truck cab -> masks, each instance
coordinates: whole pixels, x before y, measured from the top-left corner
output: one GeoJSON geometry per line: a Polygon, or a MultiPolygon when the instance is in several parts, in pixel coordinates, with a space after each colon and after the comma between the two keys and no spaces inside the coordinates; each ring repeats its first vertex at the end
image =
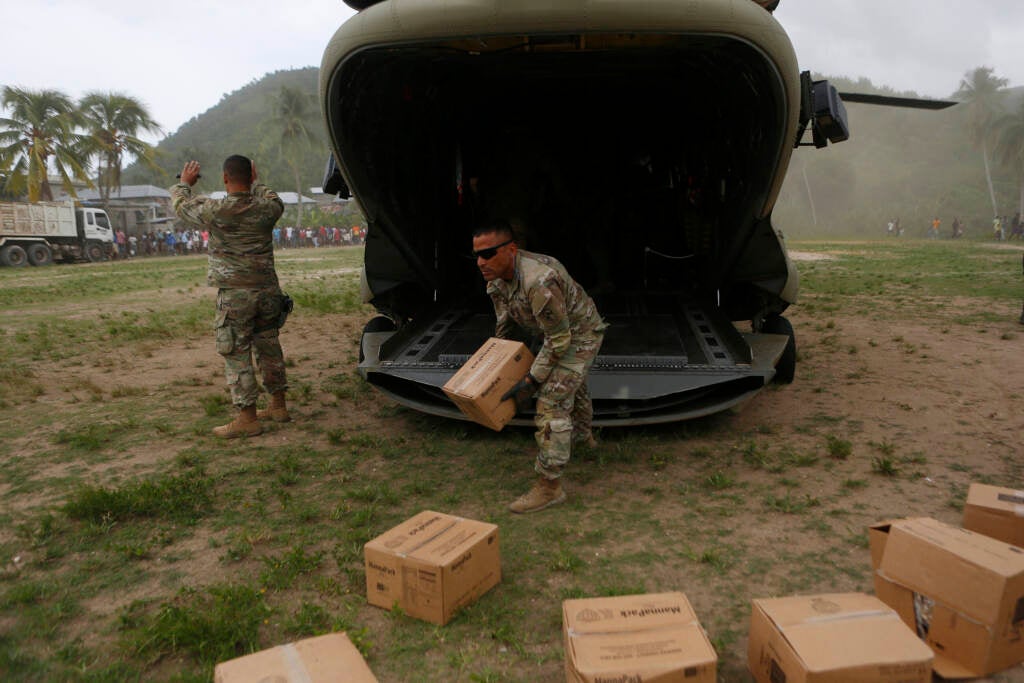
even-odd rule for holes
{"type": "Polygon", "coordinates": [[[83,240],[95,240],[107,243],[112,243],[114,238],[109,218],[103,209],[90,207],[76,209],[75,216],[76,226],[79,238],[83,240]]]}

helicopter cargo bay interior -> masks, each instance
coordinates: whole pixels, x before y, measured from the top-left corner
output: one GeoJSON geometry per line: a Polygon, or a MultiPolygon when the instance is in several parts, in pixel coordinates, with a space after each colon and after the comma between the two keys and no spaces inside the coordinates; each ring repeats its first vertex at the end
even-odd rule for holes
{"type": "MultiPolygon", "coordinates": [[[[365,375],[384,390],[444,410],[443,380],[493,332],[493,313],[470,250],[473,229],[499,219],[511,222],[521,248],[556,256],[593,297],[610,327],[590,378],[596,421],[613,422],[628,402],[630,415],[651,422],[684,404],[692,412],[760,387],[771,377],[779,348],[757,348],[756,335],[742,335],[731,322],[782,311],[787,304],[754,283],[786,278],[786,264],[768,219],[761,217],[779,161],[794,141],[783,139],[788,113],[782,80],[766,56],[743,40],[720,36],[627,35],[508,37],[380,47],[355,52],[340,63],[328,82],[328,117],[349,181],[372,224],[366,247],[366,277],[376,308],[400,326],[374,353],[365,375]],[[775,249],[759,249],[767,234],[775,249]]],[[[368,332],[392,331],[386,319],[371,321],[368,332]]]]}

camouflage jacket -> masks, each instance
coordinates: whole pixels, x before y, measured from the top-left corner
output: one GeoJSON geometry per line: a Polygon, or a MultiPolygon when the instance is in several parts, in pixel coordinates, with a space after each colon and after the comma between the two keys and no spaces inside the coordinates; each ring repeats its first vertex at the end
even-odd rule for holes
{"type": "Polygon", "coordinates": [[[222,288],[256,288],[279,285],[274,264],[272,229],[283,212],[283,203],[274,191],[262,184],[254,184],[250,192],[234,192],[221,199],[213,199],[203,196],[193,197],[190,186],[184,183],[179,183],[170,188],[174,212],[182,220],[195,226],[209,230],[207,283],[211,286],[222,288]]]}
{"type": "Polygon", "coordinates": [[[493,302],[497,319],[495,335],[504,338],[508,337],[515,323],[531,333],[543,335],[543,344],[529,372],[542,384],[559,362],[571,364],[578,342],[601,337],[607,326],[601,318],[593,301],[580,285],[574,281],[560,262],[549,256],[519,250],[516,255],[514,276],[512,280],[495,279],[488,283],[487,291],[493,302]]]}

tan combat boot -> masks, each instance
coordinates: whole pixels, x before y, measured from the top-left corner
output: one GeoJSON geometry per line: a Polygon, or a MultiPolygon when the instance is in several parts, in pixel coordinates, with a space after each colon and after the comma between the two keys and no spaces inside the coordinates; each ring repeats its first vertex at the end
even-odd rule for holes
{"type": "Polygon", "coordinates": [[[277,422],[290,422],[290,416],[286,404],[285,391],[281,390],[272,394],[268,407],[257,411],[256,415],[258,419],[264,420],[268,419],[277,422]]]}
{"type": "Polygon", "coordinates": [[[254,436],[262,433],[262,428],[257,418],[257,412],[255,406],[251,406],[242,409],[234,420],[227,424],[217,427],[212,430],[214,435],[221,438],[233,438],[241,436],[254,436]]]}
{"type": "Polygon", "coordinates": [[[509,510],[515,513],[528,513],[542,510],[548,507],[562,503],[566,500],[566,495],[559,478],[551,480],[542,476],[538,477],[530,491],[518,498],[509,505],[509,510]]]}

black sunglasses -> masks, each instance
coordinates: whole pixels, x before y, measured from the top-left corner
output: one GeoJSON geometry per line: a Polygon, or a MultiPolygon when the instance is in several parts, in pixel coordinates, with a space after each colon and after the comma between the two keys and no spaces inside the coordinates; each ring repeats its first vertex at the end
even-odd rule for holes
{"type": "Polygon", "coordinates": [[[496,255],[499,249],[515,241],[511,239],[500,244],[472,252],[472,256],[486,260],[490,260],[496,255]]]}

